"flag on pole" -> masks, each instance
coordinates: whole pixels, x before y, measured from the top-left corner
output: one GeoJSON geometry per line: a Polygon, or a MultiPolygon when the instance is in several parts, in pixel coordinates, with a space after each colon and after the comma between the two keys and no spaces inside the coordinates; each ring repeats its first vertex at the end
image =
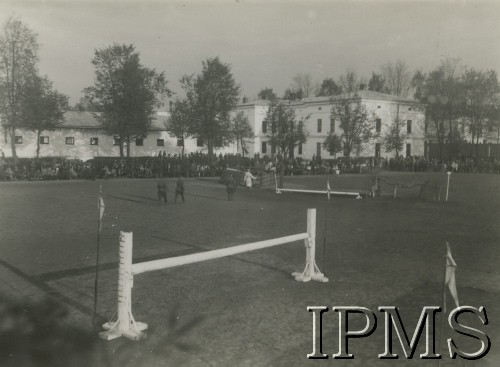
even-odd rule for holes
{"type": "Polygon", "coordinates": [[[458,295],[456,285],[455,272],[457,265],[452,256],[450,247],[448,242],[446,242],[447,248],[446,261],[445,284],[448,287],[451,294],[457,307],[459,307],[458,295]]]}
{"type": "Polygon", "coordinates": [[[328,173],[327,180],[327,195],[329,201],[330,199],[330,194],[331,190],[330,185],[330,176],[328,173]]]}
{"type": "Polygon", "coordinates": [[[102,197],[101,190],[99,193],[98,202],[99,220],[99,233],[101,230],[101,226],[103,214],[105,209],[105,205],[102,197]]]}

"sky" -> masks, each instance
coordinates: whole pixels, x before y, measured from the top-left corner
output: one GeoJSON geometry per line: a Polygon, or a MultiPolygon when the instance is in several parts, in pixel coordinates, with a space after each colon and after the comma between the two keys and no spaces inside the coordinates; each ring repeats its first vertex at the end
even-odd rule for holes
{"type": "Polygon", "coordinates": [[[381,65],[401,59],[413,70],[431,71],[445,58],[459,58],[464,65],[482,70],[493,69],[500,73],[500,1],[455,1],[353,0],[349,1],[303,0],[280,1],[276,0],[195,0],[191,1],[169,0],[103,0],[99,1],[83,0],[0,0],[0,22],[2,26],[10,16],[15,16],[37,33],[40,46],[40,72],[53,81],[55,89],[69,96],[71,105],[78,102],[84,88],[93,84],[95,70],[91,63],[95,50],[107,47],[113,44],[133,44],[140,54],[142,65],[165,72],[170,89],[182,96],[179,80],[183,74],[200,74],[203,60],[219,56],[221,61],[230,64],[236,82],[241,86],[242,94],[252,100],[262,88],[270,87],[280,96],[292,83],[293,77],[300,73],[309,73],[318,84],[325,78],[337,78],[349,70],[369,79],[373,72],[379,72],[381,65]]]}

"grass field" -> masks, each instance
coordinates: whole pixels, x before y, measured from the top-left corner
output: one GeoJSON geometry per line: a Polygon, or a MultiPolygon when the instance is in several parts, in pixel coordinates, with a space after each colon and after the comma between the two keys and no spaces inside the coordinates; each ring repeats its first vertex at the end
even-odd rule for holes
{"type": "MultiPolygon", "coordinates": [[[[497,349],[500,333],[500,177],[496,175],[454,174],[451,178],[449,202],[417,200],[418,189],[400,189],[395,200],[389,187],[384,187],[384,197],[375,199],[334,198],[328,202],[325,195],[286,193],[278,195],[271,189],[238,190],[233,201],[227,201],[225,188],[214,179],[186,179],[186,203],[173,203],[174,180],[169,181],[169,204],[161,206],[156,201],[156,180],[116,180],[0,183],[0,268],[3,281],[0,289],[12,302],[37,301],[49,295],[68,310],[62,330],[90,329],[93,314],[97,227],[97,194],[101,185],[106,207],[101,235],[97,317],[103,322],[112,317],[116,309],[118,237],[120,231],[132,231],[134,238],[134,262],[176,256],[306,232],[306,208],[317,208],[317,263],[330,281],[326,283],[298,283],[289,274],[304,269],[305,253],[303,244],[298,242],[221,259],[138,275],[134,280],[132,311],[136,320],[149,323],[148,338],[137,342],[120,339],[112,341],[95,341],[91,350],[74,357],[84,365],[88,356],[92,365],[131,366],[300,366],[315,365],[356,366],[437,366],[437,361],[407,360],[378,360],[377,354],[384,352],[383,315],[375,309],[382,305],[399,307],[408,332],[412,334],[423,305],[441,305],[446,240],[450,243],[457,265],[457,283],[460,303],[488,309],[489,325],[483,326],[473,319],[469,325],[484,330],[491,338],[492,348],[486,357],[478,361],[449,360],[444,337],[451,336],[470,352],[478,349],[479,343],[471,338],[459,338],[448,326],[443,337],[441,366],[496,366],[500,364],[500,353],[497,349]],[[306,306],[347,306],[366,306],[377,313],[378,327],[371,337],[351,341],[348,350],[356,356],[354,360],[332,360],[331,355],[337,352],[337,316],[331,311],[324,314],[323,351],[331,356],[328,360],[306,360],[306,354],[312,351],[312,314],[306,311],[306,306]]],[[[368,191],[370,176],[345,175],[332,178],[332,189],[368,191]]],[[[285,188],[325,189],[326,176],[298,176],[285,178],[285,188]]],[[[445,182],[446,174],[425,174],[385,173],[389,180],[408,184],[433,179],[445,182]]],[[[26,347],[11,343],[13,357],[6,348],[1,355],[13,366],[23,365],[15,356],[26,347]]],[[[353,328],[361,328],[359,320],[353,320],[353,328]]],[[[403,354],[397,344],[394,351],[403,354]]]]}

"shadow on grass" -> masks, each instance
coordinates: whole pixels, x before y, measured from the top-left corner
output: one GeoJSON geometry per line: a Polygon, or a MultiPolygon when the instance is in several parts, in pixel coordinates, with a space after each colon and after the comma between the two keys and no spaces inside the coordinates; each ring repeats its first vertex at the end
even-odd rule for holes
{"type": "Polygon", "coordinates": [[[68,314],[66,309],[54,299],[48,298],[36,303],[13,301],[2,295],[0,303],[0,366],[28,367],[35,366],[48,366],[55,367],[105,365],[104,361],[99,354],[94,354],[98,349],[95,337],[89,332],[69,325],[68,314]]]}

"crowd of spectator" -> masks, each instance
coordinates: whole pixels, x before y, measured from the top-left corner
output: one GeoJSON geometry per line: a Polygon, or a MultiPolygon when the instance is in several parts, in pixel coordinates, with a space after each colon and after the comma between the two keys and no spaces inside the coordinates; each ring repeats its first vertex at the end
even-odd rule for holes
{"type": "Polygon", "coordinates": [[[221,176],[226,168],[246,169],[250,167],[254,174],[265,172],[282,172],[286,175],[310,175],[330,173],[362,173],[383,170],[419,172],[429,171],[442,172],[500,173],[500,159],[475,159],[464,157],[455,160],[443,161],[416,156],[393,158],[360,157],[352,158],[323,159],[319,156],[313,156],[311,160],[298,157],[282,160],[278,154],[273,157],[256,155],[251,157],[229,154],[209,155],[202,153],[192,153],[185,155],[171,155],[161,151],[156,157],[135,157],[130,159],[109,157],[100,157],[86,161],[62,158],[18,158],[16,171],[10,158],[0,158],[0,180],[47,180],[117,178],[121,177],[138,178],[175,177],[181,175],[188,177],[221,176]]]}

